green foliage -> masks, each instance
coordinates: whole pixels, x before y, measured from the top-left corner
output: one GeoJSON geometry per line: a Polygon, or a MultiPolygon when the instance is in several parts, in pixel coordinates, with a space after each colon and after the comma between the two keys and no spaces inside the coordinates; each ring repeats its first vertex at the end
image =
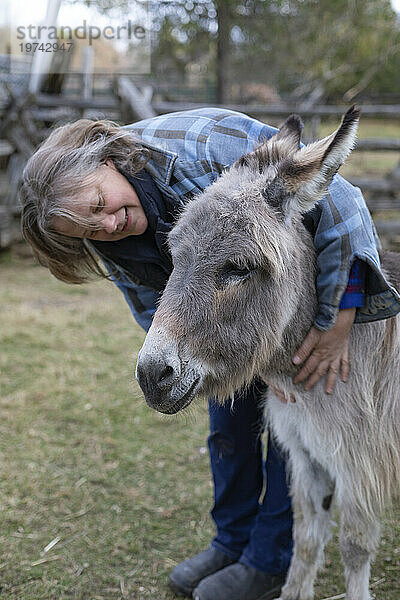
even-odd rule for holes
{"type": "Polygon", "coordinates": [[[216,48],[217,14],[213,1],[195,2],[179,0],[178,1],[153,3],[152,17],[155,37],[155,41],[152,56],[152,72],[156,77],[167,78],[171,81],[184,81],[187,66],[196,63],[202,63],[212,73],[211,78],[216,76],[211,63],[215,61],[216,48]]]}
{"type": "Polygon", "coordinates": [[[153,57],[153,72],[159,78],[169,78],[177,74],[182,81],[193,63],[201,63],[205,68],[208,78],[215,80],[217,71],[216,51],[218,35],[218,16],[222,9],[230,29],[229,70],[230,83],[245,82],[261,82],[277,88],[283,93],[296,95],[301,98],[315,94],[325,98],[342,98],[348,101],[363,91],[400,93],[400,79],[398,75],[400,63],[400,29],[399,20],[391,6],[390,0],[240,0],[214,0],[175,0],[171,2],[156,2],[157,10],[153,13],[156,35],[153,57]]]}

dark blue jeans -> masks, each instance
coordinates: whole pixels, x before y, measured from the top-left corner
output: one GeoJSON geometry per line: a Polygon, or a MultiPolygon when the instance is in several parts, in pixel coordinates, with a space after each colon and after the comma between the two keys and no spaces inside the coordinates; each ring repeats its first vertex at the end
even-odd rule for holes
{"type": "Polygon", "coordinates": [[[285,460],[273,440],[268,435],[267,460],[263,461],[261,435],[264,427],[263,408],[260,403],[260,393],[263,389],[262,384],[255,383],[246,393],[236,395],[232,410],[229,402],[223,407],[213,401],[209,402],[210,424],[210,435],[208,440],[212,473],[214,482],[214,506],[211,513],[216,525],[217,533],[211,545],[243,563],[270,574],[282,573],[288,569],[292,552],[292,517],[291,504],[286,481],[285,460]]]}

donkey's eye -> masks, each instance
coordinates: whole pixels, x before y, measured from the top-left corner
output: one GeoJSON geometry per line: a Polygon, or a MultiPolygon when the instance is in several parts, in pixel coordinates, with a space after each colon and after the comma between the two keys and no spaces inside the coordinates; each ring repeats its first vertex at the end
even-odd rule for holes
{"type": "Polygon", "coordinates": [[[252,266],[240,267],[232,263],[226,263],[220,270],[217,275],[216,280],[216,287],[219,289],[223,289],[229,285],[241,282],[246,280],[256,273],[256,267],[252,266]]]}

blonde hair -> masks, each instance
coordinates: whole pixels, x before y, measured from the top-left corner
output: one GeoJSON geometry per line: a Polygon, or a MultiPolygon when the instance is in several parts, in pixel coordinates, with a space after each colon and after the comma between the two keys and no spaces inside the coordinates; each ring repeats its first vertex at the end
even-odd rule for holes
{"type": "Polygon", "coordinates": [[[119,171],[132,175],[142,170],[148,159],[148,151],[140,147],[130,132],[109,121],[92,121],[85,118],[55,129],[28,161],[23,173],[20,195],[22,207],[22,232],[41,264],[49,268],[53,275],[63,281],[70,283],[82,283],[95,276],[108,277],[108,274],[101,265],[96,254],[86,240],[67,236],[54,230],[52,224],[56,217],[66,218],[81,226],[91,226],[90,220],[79,216],[72,208],[79,200],[79,195],[95,181],[94,172],[109,159],[119,171]]]}

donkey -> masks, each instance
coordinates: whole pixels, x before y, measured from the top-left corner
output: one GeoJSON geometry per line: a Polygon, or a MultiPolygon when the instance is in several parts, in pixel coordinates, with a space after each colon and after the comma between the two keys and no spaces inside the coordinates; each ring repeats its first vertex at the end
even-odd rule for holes
{"type": "MultiPolygon", "coordinates": [[[[350,339],[351,375],[347,383],[337,382],[335,397],[325,395],[323,381],[307,392],[291,381],[297,369],[290,360],[313,323],[317,305],[315,286],[316,267],[315,252],[310,235],[301,222],[302,214],[310,209],[324,194],[333,176],[349,154],[355,141],[359,112],[353,107],[346,114],[339,129],[329,137],[299,149],[301,122],[298,116],[290,116],[277,135],[240,159],[211,186],[187,205],[169,236],[169,241],[174,267],[138,360],[137,376],[149,406],[170,415],[188,406],[196,395],[217,396],[222,402],[258,376],[297,401],[284,404],[269,390],[266,394],[267,414],[275,437],[288,453],[294,514],[294,554],[280,600],[312,600],[314,582],[330,532],[332,497],[336,499],[341,515],[340,549],[346,576],[347,600],[370,600],[368,585],[370,563],[379,542],[379,519],[383,509],[399,491],[400,455],[400,349],[399,318],[353,326],[350,339]]],[[[395,255],[391,254],[386,272],[393,286],[400,289],[400,267],[395,255]]]]}

